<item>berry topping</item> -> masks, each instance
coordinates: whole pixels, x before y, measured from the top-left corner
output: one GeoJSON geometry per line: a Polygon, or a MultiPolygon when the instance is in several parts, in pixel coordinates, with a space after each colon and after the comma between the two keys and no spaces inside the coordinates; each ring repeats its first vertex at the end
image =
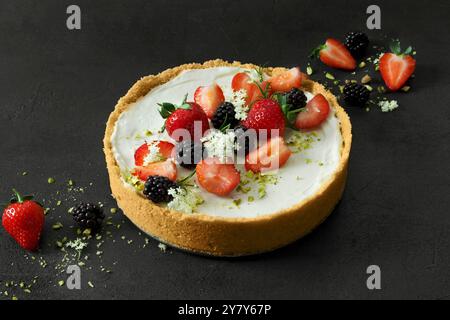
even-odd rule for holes
{"type": "Polygon", "coordinates": [[[296,88],[292,88],[286,95],[286,102],[296,109],[302,108],[306,106],[307,98],[303,91],[300,90],[296,88]]]}
{"type": "Polygon", "coordinates": [[[361,58],[365,53],[367,49],[369,44],[369,40],[367,35],[365,33],[359,32],[349,32],[345,37],[345,45],[348,49],[354,58],[361,58]]]}
{"type": "Polygon", "coordinates": [[[343,95],[345,102],[349,104],[349,105],[358,106],[364,106],[367,102],[370,96],[370,92],[365,86],[355,83],[349,83],[344,86],[343,91],[343,95]]]}
{"type": "Polygon", "coordinates": [[[153,141],[155,142],[145,143],[138,148],[135,153],[134,157],[136,166],[142,166],[150,163],[167,159],[172,157],[172,154],[174,146],[172,143],[165,141],[153,141]]]}
{"type": "Polygon", "coordinates": [[[237,125],[238,125],[240,120],[236,119],[236,115],[235,108],[233,104],[229,102],[223,102],[217,109],[213,116],[212,121],[213,127],[217,129],[228,128],[233,128],[237,125]]]}
{"type": "Polygon", "coordinates": [[[278,129],[280,137],[284,135],[285,127],[285,120],[284,115],[280,107],[279,103],[274,100],[270,99],[262,99],[255,102],[253,106],[249,112],[246,119],[242,124],[249,129],[256,129],[260,134],[261,130],[267,130],[267,135],[271,137],[271,129],[278,129]]]}
{"type": "Polygon", "coordinates": [[[264,97],[264,94],[268,95],[270,87],[268,81],[264,81],[256,82],[251,78],[249,74],[245,72],[240,72],[242,73],[238,73],[233,77],[231,86],[232,86],[233,91],[245,90],[247,94],[246,101],[246,105],[250,105],[254,102],[264,97]]]}
{"type": "Polygon", "coordinates": [[[176,149],[176,160],[179,165],[187,169],[195,169],[196,165],[203,159],[204,147],[202,142],[195,142],[187,140],[177,144],[176,149]]]}
{"type": "Polygon", "coordinates": [[[94,204],[90,203],[81,203],[73,209],[72,213],[74,221],[82,228],[88,228],[94,230],[98,230],[101,226],[105,216],[102,209],[98,206],[94,204]]]}
{"type": "Polygon", "coordinates": [[[411,76],[415,70],[416,63],[415,59],[411,56],[412,48],[408,47],[402,54],[400,44],[397,40],[391,45],[391,49],[392,53],[386,53],[380,58],[379,65],[380,71],[383,79],[387,87],[392,91],[396,91],[403,87],[406,82],[411,76]]]}
{"type": "Polygon", "coordinates": [[[153,175],[154,176],[149,176],[145,183],[143,193],[147,198],[155,203],[167,203],[171,201],[173,197],[169,192],[170,189],[174,189],[178,188],[178,184],[174,182],[163,176],[153,175]]]}
{"type": "Polygon", "coordinates": [[[356,67],[356,62],[349,51],[342,43],[335,39],[330,38],[326,40],[326,43],[316,48],[310,56],[314,57],[318,56],[323,63],[331,67],[346,70],[354,70],[356,67]]]}
{"type": "Polygon", "coordinates": [[[274,137],[264,144],[257,149],[249,153],[246,158],[245,165],[245,169],[248,171],[259,172],[263,172],[277,169],[282,167],[288,160],[291,155],[291,151],[290,150],[285,143],[283,137],[274,137]]]}
{"type": "Polygon", "coordinates": [[[240,174],[235,168],[234,164],[224,164],[217,158],[207,158],[199,163],[196,170],[198,183],[202,188],[211,193],[221,196],[225,196],[229,194],[237,187],[240,182],[240,174]]]}
{"type": "Polygon", "coordinates": [[[295,123],[295,127],[298,129],[311,129],[318,126],[324,122],[327,118],[330,111],[330,107],[328,102],[325,97],[321,94],[317,94],[314,98],[307,103],[305,109],[298,113],[295,123]]]}
{"type": "Polygon", "coordinates": [[[208,117],[208,118],[212,118],[217,109],[225,100],[223,92],[220,87],[216,84],[211,84],[213,85],[207,86],[198,87],[194,95],[194,100],[204,111],[208,117]]]}
{"type": "Polygon", "coordinates": [[[273,76],[268,80],[271,86],[271,90],[275,92],[287,92],[293,88],[299,88],[302,83],[302,74],[297,66],[291,69],[277,75],[273,76]]]}
{"type": "Polygon", "coordinates": [[[137,177],[142,181],[146,181],[149,176],[158,175],[166,177],[171,180],[175,181],[177,177],[177,169],[175,164],[172,159],[166,159],[168,160],[157,162],[151,163],[145,166],[139,166],[135,168],[132,172],[133,175],[137,177]]]}
{"type": "Polygon", "coordinates": [[[178,106],[170,103],[165,103],[159,104],[160,108],[160,113],[163,118],[166,119],[165,128],[170,136],[177,142],[184,140],[199,140],[209,128],[209,124],[208,117],[200,106],[193,102],[186,102],[186,97],[182,104],[178,106]],[[199,131],[200,136],[194,136],[194,132],[199,131]],[[194,129],[198,126],[197,130],[194,129]]]}
{"type": "Polygon", "coordinates": [[[45,220],[44,210],[41,205],[34,201],[33,202],[31,196],[22,197],[15,189],[14,192],[14,196],[11,200],[9,205],[4,209],[2,219],[2,224],[4,228],[21,247],[32,252],[37,249],[39,244],[39,240],[42,232],[45,220]]]}

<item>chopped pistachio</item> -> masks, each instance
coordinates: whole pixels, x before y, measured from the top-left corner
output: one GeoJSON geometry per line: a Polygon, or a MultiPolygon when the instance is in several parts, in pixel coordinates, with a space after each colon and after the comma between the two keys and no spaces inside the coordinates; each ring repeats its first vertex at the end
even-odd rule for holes
{"type": "Polygon", "coordinates": [[[359,68],[363,68],[367,65],[366,64],[363,60],[361,63],[360,61],[359,68]]]}
{"type": "Polygon", "coordinates": [[[59,282],[58,280],[58,285],[62,287],[63,285],[64,287],[65,281],[64,280],[60,280],[59,282]]]}
{"type": "Polygon", "coordinates": [[[69,186],[73,186],[74,184],[73,180],[69,179],[71,180],[68,180],[68,184],[69,186]]]}
{"type": "Polygon", "coordinates": [[[58,206],[60,206],[62,203],[61,199],[60,201],[59,199],[56,204],[58,206]]]}
{"type": "Polygon", "coordinates": [[[145,134],[148,138],[148,136],[152,136],[153,134],[153,132],[149,130],[146,130],[145,134]]]}
{"type": "Polygon", "coordinates": [[[410,91],[411,87],[409,86],[405,86],[400,89],[404,92],[406,92],[410,91]]]}
{"type": "Polygon", "coordinates": [[[23,173],[22,171],[22,176],[26,176],[28,174],[25,170],[23,173]]]}
{"type": "Polygon", "coordinates": [[[86,229],[81,233],[85,236],[87,236],[91,235],[91,229],[87,228],[88,229],[86,229]]]}
{"type": "Polygon", "coordinates": [[[365,86],[370,92],[374,90],[373,89],[370,85],[365,85],[365,86]]]}
{"type": "Polygon", "coordinates": [[[47,181],[49,183],[47,184],[51,184],[55,183],[55,179],[53,177],[49,177],[47,181]]]}
{"type": "Polygon", "coordinates": [[[362,84],[366,84],[370,82],[372,79],[369,75],[366,74],[366,75],[362,77],[361,82],[362,84]]]}
{"type": "Polygon", "coordinates": [[[309,76],[313,74],[313,70],[311,66],[307,66],[306,72],[307,70],[307,75],[309,75],[309,76]]]}
{"type": "Polygon", "coordinates": [[[334,74],[333,76],[332,74],[327,72],[325,75],[326,78],[331,80],[335,80],[334,74]]]}
{"type": "Polygon", "coordinates": [[[88,281],[88,285],[92,288],[94,288],[94,284],[90,281],[88,281]]]}
{"type": "Polygon", "coordinates": [[[248,198],[248,202],[253,202],[255,200],[253,196],[249,196],[248,198]]]}
{"type": "Polygon", "coordinates": [[[117,212],[117,208],[111,208],[110,211],[111,214],[116,214],[117,212]]]}
{"type": "Polygon", "coordinates": [[[23,290],[25,293],[30,294],[31,292],[31,290],[27,288],[23,290]]]}
{"type": "Polygon", "coordinates": [[[55,230],[61,230],[59,229],[63,228],[63,226],[61,222],[56,222],[58,223],[53,224],[52,229],[55,230]]]}
{"type": "Polygon", "coordinates": [[[232,203],[234,203],[238,208],[242,202],[242,199],[236,199],[232,201],[234,202],[232,203]]]}
{"type": "Polygon", "coordinates": [[[378,85],[377,90],[379,93],[384,93],[386,90],[384,86],[379,86],[378,85]]]}

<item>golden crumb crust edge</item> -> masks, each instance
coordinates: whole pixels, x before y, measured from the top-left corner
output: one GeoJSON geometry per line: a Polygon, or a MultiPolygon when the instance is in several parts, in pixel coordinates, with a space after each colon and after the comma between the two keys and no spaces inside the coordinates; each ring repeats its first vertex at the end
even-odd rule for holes
{"type": "MultiPolygon", "coordinates": [[[[125,186],[121,178],[121,172],[113,154],[111,140],[115,125],[120,115],[134,102],[146,94],[153,88],[167,82],[184,70],[228,66],[239,66],[245,68],[258,68],[252,64],[231,63],[218,59],[199,64],[198,63],[186,64],[166,70],[158,74],[144,77],[135,83],[125,96],[120,99],[108,119],[103,143],[112,194],[118,205],[129,219],[140,229],[160,241],[181,249],[200,254],[219,256],[241,256],[267,252],[286,245],[306,235],[328,217],[340,199],[344,190],[352,139],[350,119],[333,94],[315,81],[303,80],[302,88],[315,94],[320,93],[326,97],[340,121],[343,142],[341,160],[332,177],[312,196],[287,209],[268,215],[252,218],[230,218],[211,216],[203,214],[185,214],[155,205],[138,194],[131,188],[125,186]]],[[[267,74],[272,75],[282,72],[285,68],[270,68],[263,68],[267,74]]]]}

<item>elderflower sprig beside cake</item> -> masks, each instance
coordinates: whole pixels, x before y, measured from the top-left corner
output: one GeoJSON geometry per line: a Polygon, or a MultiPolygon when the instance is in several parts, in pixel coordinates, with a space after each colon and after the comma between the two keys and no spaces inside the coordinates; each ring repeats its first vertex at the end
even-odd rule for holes
{"type": "Polygon", "coordinates": [[[104,148],[112,193],[126,216],[142,230],[160,241],[175,247],[197,253],[220,256],[240,256],[270,251],[297,240],[315,228],[330,214],[343,193],[351,144],[351,125],[348,117],[334,96],[317,83],[309,80],[296,68],[262,68],[251,64],[231,63],[219,60],[197,64],[186,64],[139,80],[118,103],[109,118],[104,139],[104,148]]]}

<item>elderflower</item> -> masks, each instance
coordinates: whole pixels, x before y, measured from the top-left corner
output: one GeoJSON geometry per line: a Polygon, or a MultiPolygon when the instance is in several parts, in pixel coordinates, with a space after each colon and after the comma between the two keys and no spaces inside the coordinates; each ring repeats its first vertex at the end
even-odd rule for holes
{"type": "Polygon", "coordinates": [[[218,130],[212,130],[207,136],[201,139],[204,144],[207,153],[209,157],[215,157],[219,158],[222,162],[226,162],[230,158],[234,158],[234,152],[236,149],[236,137],[235,133],[231,130],[225,133],[218,130]]]}
{"type": "Polygon", "coordinates": [[[144,166],[154,162],[160,161],[162,160],[162,156],[160,152],[160,150],[157,144],[155,143],[151,143],[153,144],[148,144],[148,149],[149,151],[147,155],[145,156],[144,161],[144,166]]]}
{"type": "Polygon", "coordinates": [[[235,109],[235,117],[237,120],[241,120],[241,121],[246,119],[248,114],[249,108],[246,104],[247,92],[245,89],[241,89],[237,91],[233,91],[233,92],[230,98],[231,103],[234,105],[235,109]]]}
{"type": "Polygon", "coordinates": [[[381,107],[381,111],[384,112],[389,112],[395,110],[399,106],[397,101],[396,100],[392,100],[390,101],[381,101],[377,104],[381,107]]]}
{"type": "Polygon", "coordinates": [[[178,187],[179,188],[171,188],[167,191],[174,199],[168,203],[168,208],[173,210],[180,211],[185,213],[190,214],[197,208],[197,206],[203,203],[203,199],[198,194],[195,190],[178,187]]]}

